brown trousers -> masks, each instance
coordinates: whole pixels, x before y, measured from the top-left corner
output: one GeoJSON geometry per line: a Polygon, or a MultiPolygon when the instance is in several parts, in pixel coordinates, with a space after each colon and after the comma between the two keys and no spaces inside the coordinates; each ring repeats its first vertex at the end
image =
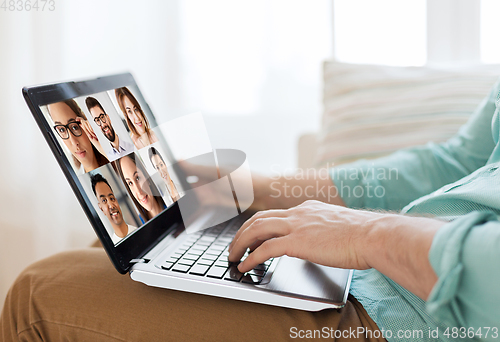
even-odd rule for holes
{"type": "MultiPolygon", "coordinates": [[[[299,336],[314,336],[314,330],[328,331],[328,339],[333,340],[335,330],[347,331],[363,327],[373,332],[379,329],[353,296],[342,310],[325,310],[318,312],[309,312],[219,298],[151,287],[132,281],[130,277],[118,274],[111,264],[102,248],[89,248],[59,254],[33,264],[22,272],[8,293],[0,320],[0,340],[4,342],[13,341],[212,341],[266,341],[297,340],[299,336]]],[[[371,338],[353,339],[348,337],[337,341],[351,340],[381,341],[371,338]]]]}

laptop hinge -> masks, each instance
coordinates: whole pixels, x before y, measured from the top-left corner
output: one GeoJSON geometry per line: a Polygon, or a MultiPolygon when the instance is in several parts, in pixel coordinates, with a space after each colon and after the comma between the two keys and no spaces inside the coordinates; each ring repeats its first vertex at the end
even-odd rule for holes
{"type": "Polygon", "coordinates": [[[147,263],[151,260],[148,259],[141,258],[137,259],[134,259],[130,260],[129,264],[142,263],[147,263]]]}

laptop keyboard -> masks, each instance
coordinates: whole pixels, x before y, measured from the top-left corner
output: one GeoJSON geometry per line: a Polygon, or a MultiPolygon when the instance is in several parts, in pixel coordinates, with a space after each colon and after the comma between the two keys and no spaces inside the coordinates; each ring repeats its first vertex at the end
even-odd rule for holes
{"type": "MultiPolygon", "coordinates": [[[[178,249],[166,260],[161,264],[161,268],[166,270],[198,276],[252,284],[260,284],[264,278],[273,260],[272,258],[263,263],[258,265],[250,271],[243,274],[237,270],[238,263],[232,263],[228,261],[228,247],[234,236],[245,220],[240,216],[228,222],[223,223],[196,233],[189,234],[188,237],[178,249]]],[[[248,255],[247,251],[241,260],[244,260],[248,255]]]]}

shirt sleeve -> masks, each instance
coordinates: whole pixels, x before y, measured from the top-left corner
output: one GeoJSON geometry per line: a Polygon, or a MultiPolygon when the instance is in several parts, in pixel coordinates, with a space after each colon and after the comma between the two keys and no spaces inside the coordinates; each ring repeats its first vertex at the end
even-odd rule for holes
{"type": "Polygon", "coordinates": [[[466,123],[457,134],[444,143],[437,144],[431,142],[426,145],[401,150],[386,157],[374,160],[362,160],[330,169],[330,175],[340,196],[348,207],[373,209],[392,210],[398,211],[414,200],[430,193],[447,184],[452,183],[460,179],[486,164],[495,146],[492,134],[492,118],[496,108],[495,103],[495,97],[500,86],[498,81],[490,93],[481,103],[466,123]]]}
{"type": "Polygon", "coordinates": [[[438,277],[438,280],[427,301],[427,309],[430,314],[440,321],[445,323],[450,327],[473,327],[475,332],[482,327],[483,339],[487,328],[491,328],[487,340],[498,340],[500,336],[500,293],[499,289],[500,279],[500,223],[497,216],[491,212],[472,212],[442,227],[435,235],[429,254],[429,260],[438,277]]]}

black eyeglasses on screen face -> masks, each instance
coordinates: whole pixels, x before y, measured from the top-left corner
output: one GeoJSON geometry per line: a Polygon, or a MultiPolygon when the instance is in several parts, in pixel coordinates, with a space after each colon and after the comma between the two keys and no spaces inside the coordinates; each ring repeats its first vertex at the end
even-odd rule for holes
{"type": "Polygon", "coordinates": [[[69,138],[69,132],[70,132],[74,135],[72,136],[78,137],[82,135],[82,130],[79,123],[77,122],[72,122],[66,125],[59,124],[54,126],[55,131],[56,131],[61,138],[65,140],[69,138]]]}
{"type": "Polygon", "coordinates": [[[101,122],[104,123],[108,122],[106,120],[106,115],[104,114],[100,114],[100,115],[94,118],[94,122],[99,126],[101,126],[101,122]]]}

